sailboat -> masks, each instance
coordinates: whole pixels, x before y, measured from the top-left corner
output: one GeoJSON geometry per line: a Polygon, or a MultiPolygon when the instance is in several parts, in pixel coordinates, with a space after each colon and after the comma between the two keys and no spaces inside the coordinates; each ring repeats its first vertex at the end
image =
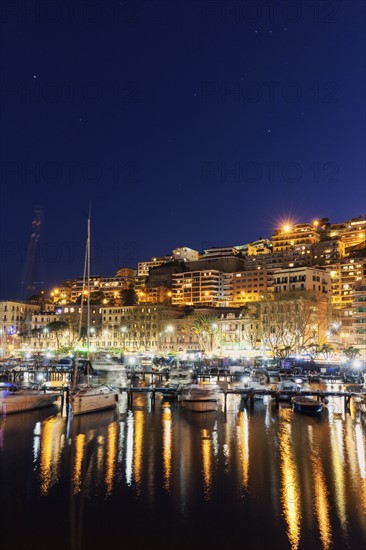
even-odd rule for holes
{"type": "Polygon", "coordinates": [[[87,234],[86,251],[84,265],[84,271],[79,330],[80,337],[81,335],[83,307],[83,302],[85,291],[85,279],[87,282],[87,329],[86,333],[87,343],[87,361],[85,367],[85,373],[87,376],[87,383],[83,384],[77,384],[78,378],[78,354],[76,357],[73,378],[73,384],[70,393],[70,405],[73,415],[79,415],[98,411],[118,406],[118,392],[109,385],[95,384],[90,383],[89,377],[92,370],[89,358],[90,341],[90,236],[91,214],[89,207],[89,212],[87,228],[87,234]]]}
{"type": "Polygon", "coordinates": [[[60,396],[60,393],[47,393],[44,391],[33,389],[17,389],[13,384],[2,384],[0,387],[0,416],[9,414],[20,413],[31,410],[47,407],[53,405],[60,396]]]}

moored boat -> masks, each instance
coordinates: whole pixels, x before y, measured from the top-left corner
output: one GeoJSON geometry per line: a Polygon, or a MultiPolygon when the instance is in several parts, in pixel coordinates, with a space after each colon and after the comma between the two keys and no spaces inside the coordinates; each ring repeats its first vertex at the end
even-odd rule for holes
{"type": "Polygon", "coordinates": [[[192,369],[179,366],[176,368],[172,368],[169,375],[169,379],[165,386],[167,389],[174,390],[183,389],[188,386],[192,384],[193,380],[193,374],[192,369]]]}
{"type": "Polygon", "coordinates": [[[305,414],[319,414],[323,411],[324,403],[315,399],[303,396],[297,396],[292,398],[293,409],[297,412],[305,414]]]}
{"type": "Polygon", "coordinates": [[[354,396],[354,400],[356,407],[356,409],[366,414],[366,392],[361,392],[360,395],[354,396]]]}
{"type": "Polygon", "coordinates": [[[118,393],[110,385],[97,385],[80,385],[70,394],[70,404],[74,415],[89,413],[114,407],[118,404],[118,393]]]}
{"type": "Polygon", "coordinates": [[[180,401],[182,405],[185,409],[200,412],[215,411],[218,407],[218,393],[219,387],[215,385],[211,384],[200,385],[196,384],[192,384],[183,391],[180,401]]]}
{"type": "Polygon", "coordinates": [[[31,410],[38,409],[50,406],[54,404],[56,400],[60,397],[60,393],[46,393],[42,391],[30,389],[18,390],[13,391],[15,387],[10,385],[9,388],[0,392],[0,415],[5,415],[19,413],[31,410]]]}
{"type": "Polygon", "coordinates": [[[300,387],[295,381],[291,380],[283,380],[278,384],[277,391],[279,392],[278,399],[281,401],[290,401],[291,397],[291,394],[293,394],[297,392],[300,388],[300,387]]]}
{"type": "Polygon", "coordinates": [[[263,400],[264,397],[263,393],[255,393],[258,392],[263,392],[267,390],[267,386],[265,384],[258,380],[252,378],[248,379],[244,378],[240,388],[244,389],[253,390],[254,392],[254,398],[260,400],[258,399],[263,400]]]}
{"type": "Polygon", "coordinates": [[[89,360],[90,340],[90,295],[91,291],[90,286],[90,230],[91,216],[89,211],[87,230],[86,253],[85,258],[83,284],[80,313],[79,336],[81,338],[83,303],[83,297],[86,291],[87,297],[87,319],[86,334],[87,356],[83,364],[85,374],[87,378],[87,384],[76,385],[79,372],[78,362],[79,362],[77,355],[74,363],[73,384],[70,393],[70,405],[73,415],[85,414],[117,406],[118,400],[118,391],[108,385],[98,384],[89,384],[89,376],[95,373],[89,360]]]}

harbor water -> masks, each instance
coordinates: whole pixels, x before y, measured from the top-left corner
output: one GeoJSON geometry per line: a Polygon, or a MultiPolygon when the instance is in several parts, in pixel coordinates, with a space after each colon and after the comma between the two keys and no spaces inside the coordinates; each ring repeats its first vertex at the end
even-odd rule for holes
{"type": "Polygon", "coordinates": [[[366,546],[366,419],[351,406],[351,413],[345,413],[341,399],[332,399],[321,417],[314,417],[296,414],[286,402],[278,407],[268,398],[256,401],[253,409],[246,408],[239,396],[229,395],[225,412],[222,398],[217,412],[198,413],[182,409],[177,401],[157,395],[154,404],[147,394],[136,394],[130,407],[125,394],[121,396],[118,409],[71,418],[63,416],[57,407],[2,417],[0,426],[1,547],[7,550],[89,550],[104,548],[215,549],[259,548],[288,550],[305,549],[360,549],[366,546]]]}

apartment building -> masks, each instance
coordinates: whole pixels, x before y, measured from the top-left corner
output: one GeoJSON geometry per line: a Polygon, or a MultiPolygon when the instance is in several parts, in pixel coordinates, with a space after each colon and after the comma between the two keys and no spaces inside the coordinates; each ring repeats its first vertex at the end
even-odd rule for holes
{"type": "Polygon", "coordinates": [[[293,291],[308,291],[320,293],[331,296],[331,281],[330,274],[325,269],[308,267],[299,267],[297,268],[288,268],[275,271],[273,275],[273,290],[277,293],[293,291]]]}
{"type": "Polygon", "coordinates": [[[255,269],[239,272],[233,274],[233,305],[239,305],[248,302],[254,302],[261,299],[267,291],[268,281],[268,277],[267,270],[259,266],[255,269]]]}
{"type": "Polygon", "coordinates": [[[212,306],[221,306],[228,305],[233,299],[233,273],[227,273],[212,269],[213,270],[192,271],[173,275],[172,300],[172,305],[188,305],[195,306],[199,305],[212,306]]]}
{"type": "Polygon", "coordinates": [[[314,244],[320,241],[320,236],[315,226],[310,224],[298,224],[294,225],[288,224],[284,224],[283,226],[275,231],[272,237],[273,252],[282,252],[294,246],[306,244],[314,244]]]}
{"type": "Polygon", "coordinates": [[[352,307],[353,313],[352,317],[353,325],[353,344],[363,351],[363,359],[366,359],[366,275],[354,286],[353,293],[353,298],[352,307]]]}
{"type": "Polygon", "coordinates": [[[13,336],[31,329],[32,318],[32,314],[38,312],[40,309],[40,305],[17,301],[0,301],[0,331],[2,336],[5,337],[8,335],[13,336]]]}

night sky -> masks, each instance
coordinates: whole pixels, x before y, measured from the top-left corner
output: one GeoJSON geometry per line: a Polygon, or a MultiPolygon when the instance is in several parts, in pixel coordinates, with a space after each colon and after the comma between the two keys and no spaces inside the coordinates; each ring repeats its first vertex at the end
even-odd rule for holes
{"type": "Polygon", "coordinates": [[[363,1],[305,2],[158,1],[12,2],[4,0],[1,6],[1,298],[19,298],[34,206],[43,209],[39,263],[35,277],[41,287],[48,287],[68,277],[81,276],[89,198],[92,204],[93,274],[113,275],[120,266],[135,266],[138,261],[169,253],[173,247],[186,246],[201,250],[209,246],[236,245],[270,235],[281,218],[301,222],[325,216],[336,222],[365,213],[365,5],[363,1]]]}

